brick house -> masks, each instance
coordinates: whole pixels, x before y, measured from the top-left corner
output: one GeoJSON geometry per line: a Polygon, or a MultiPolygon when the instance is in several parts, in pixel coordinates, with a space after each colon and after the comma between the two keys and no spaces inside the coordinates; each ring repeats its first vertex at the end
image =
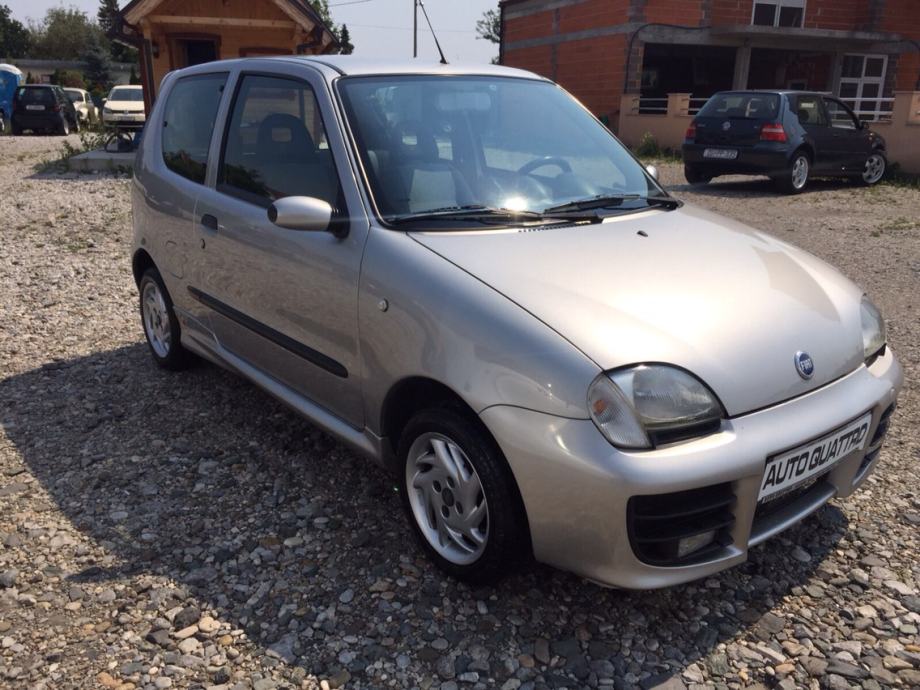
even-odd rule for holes
{"type": "Polygon", "coordinates": [[[920,90],[920,0],[503,0],[500,5],[502,20],[501,63],[534,71],[560,83],[603,119],[615,127],[622,94],[639,95],[646,111],[664,110],[668,94],[691,94],[697,104],[716,91],[734,88],[797,88],[831,92],[841,97],[866,120],[883,119],[891,108],[894,92],[920,90]]]}

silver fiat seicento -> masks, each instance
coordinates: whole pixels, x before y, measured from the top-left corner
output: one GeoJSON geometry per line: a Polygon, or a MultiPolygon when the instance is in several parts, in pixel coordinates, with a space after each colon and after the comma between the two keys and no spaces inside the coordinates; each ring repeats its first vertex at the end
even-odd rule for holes
{"type": "Polygon", "coordinates": [[[768,234],[680,202],[666,192],[601,123],[559,87],[535,75],[502,67],[372,63],[343,57],[283,57],[214,62],[172,73],[164,80],[137,155],[133,188],[135,241],[133,256],[143,327],[155,362],[171,370],[187,365],[193,353],[237,372],[393,473],[409,520],[429,556],[451,575],[480,582],[496,578],[531,557],[608,585],[651,589],[703,577],[745,561],[749,549],[859,486],[876,465],[903,377],[879,312],[863,291],[822,261],[768,234]]]}

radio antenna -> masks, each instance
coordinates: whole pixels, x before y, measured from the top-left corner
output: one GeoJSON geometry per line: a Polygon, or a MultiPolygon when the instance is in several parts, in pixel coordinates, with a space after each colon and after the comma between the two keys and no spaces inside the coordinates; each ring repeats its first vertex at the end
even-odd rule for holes
{"type": "Polygon", "coordinates": [[[447,66],[448,62],[440,45],[436,34],[434,30],[424,4],[423,0],[417,0],[417,3],[421,8],[433,37],[438,51],[441,58],[440,63],[447,66]]]}

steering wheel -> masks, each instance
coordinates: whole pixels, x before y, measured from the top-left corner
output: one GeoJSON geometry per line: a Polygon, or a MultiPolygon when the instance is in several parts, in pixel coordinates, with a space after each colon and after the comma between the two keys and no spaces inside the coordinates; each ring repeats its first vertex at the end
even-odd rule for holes
{"type": "Polygon", "coordinates": [[[555,156],[545,156],[533,160],[525,164],[517,170],[517,174],[522,175],[529,175],[534,171],[544,166],[551,165],[558,167],[564,173],[572,173],[571,165],[563,158],[555,156]]]}

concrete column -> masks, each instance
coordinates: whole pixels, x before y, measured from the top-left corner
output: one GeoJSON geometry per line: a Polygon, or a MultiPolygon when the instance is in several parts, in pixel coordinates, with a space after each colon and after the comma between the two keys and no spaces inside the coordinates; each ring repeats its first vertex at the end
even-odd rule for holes
{"type": "Polygon", "coordinates": [[[691,94],[687,93],[668,93],[667,113],[668,117],[688,116],[689,106],[689,102],[691,94]]]}
{"type": "Polygon", "coordinates": [[[733,81],[732,88],[736,90],[742,90],[747,88],[751,56],[751,47],[747,45],[737,47],[736,52],[733,81]]]}
{"type": "Polygon", "coordinates": [[[836,96],[839,92],[840,81],[841,77],[844,58],[844,53],[838,51],[834,56],[832,67],[827,88],[830,93],[836,96]]]}

